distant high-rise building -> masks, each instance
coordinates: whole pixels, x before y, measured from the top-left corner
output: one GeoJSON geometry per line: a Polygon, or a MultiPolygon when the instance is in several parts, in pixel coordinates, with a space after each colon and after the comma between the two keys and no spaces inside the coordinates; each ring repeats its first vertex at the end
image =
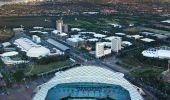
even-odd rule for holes
{"type": "Polygon", "coordinates": [[[62,33],[63,20],[57,20],[56,23],[56,27],[59,32],[62,33]]]}
{"type": "Polygon", "coordinates": [[[100,58],[100,57],[104,56],[104,43],[96,43],[96,58],[100,58]]]}
{"type": "Polygon", "coordinates": [[[113,52],[119,52],[120,49],[121,51],[121,45],[122,41],[121,37],[117,37],[113,39],[112,40],[112,44],[111,48],[113,52]]]}
{"type": "Polygon", "coordinates": [[[67,33],[68,31],[68,25],[67,24],[63,24],[62,28],[63,30],[63,32],[67,33]]]}

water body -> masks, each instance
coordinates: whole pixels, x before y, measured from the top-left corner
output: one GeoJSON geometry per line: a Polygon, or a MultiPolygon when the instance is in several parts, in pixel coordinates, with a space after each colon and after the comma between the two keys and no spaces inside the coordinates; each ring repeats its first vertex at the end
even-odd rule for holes
{"type": "Polygon", "coordinates": [[[11,4],[24,2],[27,0],[16,0],[14,1],[0,1],[0,6],[4,5],[5,4],[11,4]]]}

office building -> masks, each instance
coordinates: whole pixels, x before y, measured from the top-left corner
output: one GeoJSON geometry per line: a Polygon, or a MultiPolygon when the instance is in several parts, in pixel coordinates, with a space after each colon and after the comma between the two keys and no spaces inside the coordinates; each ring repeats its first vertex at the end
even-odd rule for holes
{"type": "Polygon", "coordinates": [[[37,43],[41,43],[41,38],[36,35],[33,35],[32,38],[33,41],[37,43]]]}
{"type": "Polygon", "coordinates": [[[57,20],[56,23],[56,27],[59,32],[62,33],[63,21],[64,20],[57,20]]]}
{"type": "Polygon", "coordinates": [[[67,24],[63,24],[62,28],[63,30],[63,32],[68,33],[68,25],[67,24]]]}
{"type": "Polygon", "coordinates": [[[104,43],[96,43],[96,58],[99,58],[104,56],[104,43]]]}
{"type": "Polygon", "coordinates": [[[112,39],[112,44],[111,48],[113,52],[119,52],[120,49],[121,51],[121,45],[122,41],[121,37],[116,37],[112,39]]]}

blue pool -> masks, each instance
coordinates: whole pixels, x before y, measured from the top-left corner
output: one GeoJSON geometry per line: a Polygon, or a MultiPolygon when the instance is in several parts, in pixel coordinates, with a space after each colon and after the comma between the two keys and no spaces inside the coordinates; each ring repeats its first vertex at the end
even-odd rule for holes
{"type": "Polygon", "coordinates": [[[59,100],[66,97],[79,98],[107,98],[107,97],[111,98],[115,100],[130,100],[129,92],[120,86],[108,84],[98,83],[67,83],[63,84],[60,84],[54,87],[49,90],[47,95],[46,100],[59,100]]]}

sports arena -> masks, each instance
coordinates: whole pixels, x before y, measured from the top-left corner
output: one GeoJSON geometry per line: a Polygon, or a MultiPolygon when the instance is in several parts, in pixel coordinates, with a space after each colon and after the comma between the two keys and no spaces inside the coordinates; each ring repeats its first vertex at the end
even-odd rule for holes
{"type": "Polygon", "coordinates": [[[165,59],[169,59],[170,57],[170,49],[168,48],[169,49],[165,48],[151,48],[153,49],[144,50],[142,53],[143,56],[147,57],[156,58],[165,59]]]}
{"type": "Polygon", "coordinates": [[[114,72],[108,69],[100,67],[94,66],[81,66],[64,71],[60,72],[57,72],[53,78],[46,83],[41,85],[37,87],[37,91],[34,97],[33,96],[33,100],[79,100],[83,99],[84,100],[98,100],[106,98],[110,98],[112,100],[143,100],[143,98],[137,90],[134,85],[133,85],[124,78],[124,74],[116,72],[114,72]]]}

